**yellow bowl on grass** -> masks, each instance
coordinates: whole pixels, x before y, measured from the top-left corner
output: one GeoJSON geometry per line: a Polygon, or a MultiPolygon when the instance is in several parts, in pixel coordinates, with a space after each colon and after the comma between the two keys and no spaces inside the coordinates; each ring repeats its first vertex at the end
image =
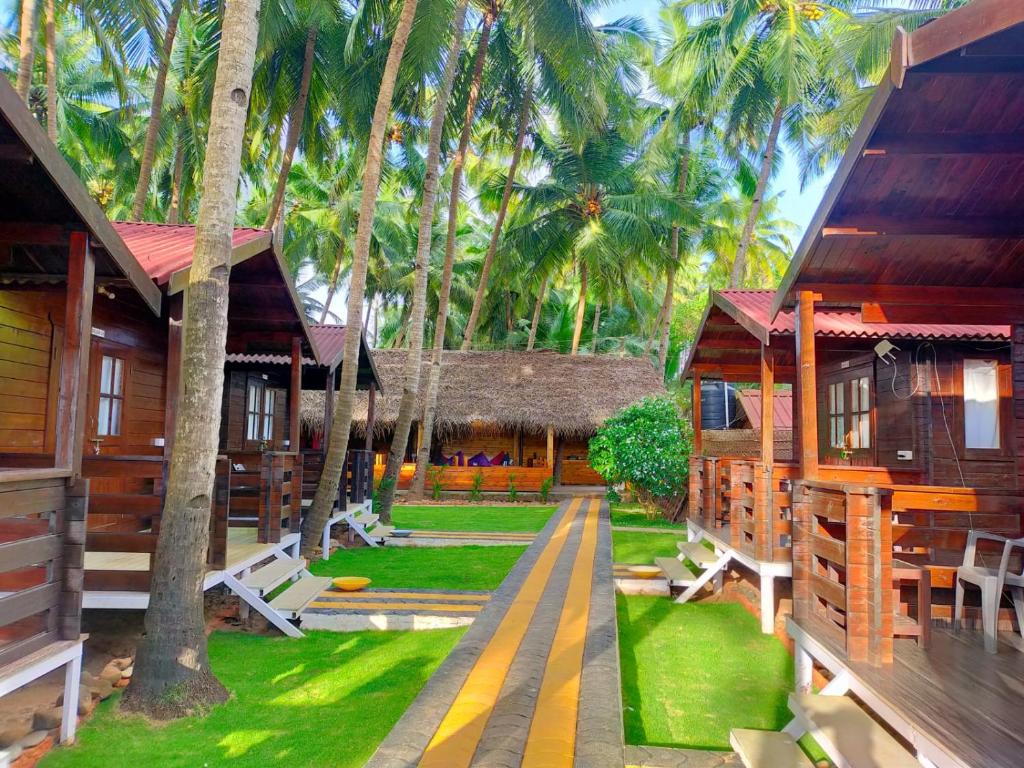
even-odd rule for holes
{"type": "Polygon", "coordinates": [[[364,577],[357,577],[347,576],[332,579],[334,587],[340,590],[350,592],[358,591],[364,589],[371,583],[371,579],[364,577]]]}
{"type": "Polygon", "coordinates": [[[633,578],[646,579],[652,579],[657,578],[662,575],[662,571],[660,567],[656,566],[642,565],[636,565],[628,568],[628,571],[633,578]]]}

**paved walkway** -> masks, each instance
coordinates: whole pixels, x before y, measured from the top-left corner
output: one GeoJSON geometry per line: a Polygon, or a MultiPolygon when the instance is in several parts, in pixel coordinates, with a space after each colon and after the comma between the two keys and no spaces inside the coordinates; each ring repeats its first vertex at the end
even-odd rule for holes
{"type": "Polygon", "coordinates": [[[603,500],[577,498],[564,502],[454,649],[367,764],[371,768],[620,768],[624,765],[621,702],[608,506],[603,500]]]}

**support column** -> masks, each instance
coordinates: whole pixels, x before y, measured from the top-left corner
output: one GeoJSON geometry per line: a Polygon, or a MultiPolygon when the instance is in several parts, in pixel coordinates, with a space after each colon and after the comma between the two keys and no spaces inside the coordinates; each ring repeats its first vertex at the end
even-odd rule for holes
{"type": "Polygon", "coordinates": [[[774,351],[766,345],[762,344],[761,349],[761,459],[767,472],[774,463],[774,398],[775,370],[774,351]]]}
{"type": "Polygon", "coordinates": [[[167,461],[172,453],[176,426],[177,410],[181,388],[182,356],[184,337],[183,328],[184,304],[187,289],[168,298],[169,321],[168,328],[167,372],[165,394],[164,456],[167,461]]]}
{"type": "Polygon", "coordinates": [[[695,372],[692,379],[693,383],[693,390],[691,410],[692,414],[693,444],[693,455],[697,456],[701,456],[703,452],[702,447],[702,432],[701,421],[702,417],[701,408],[701,373],[695,372]]]}
{"type": "Polygon", "coordinates": [[[554,426],[549,426],[547,430],[546,457],[547,466],[553,473],[554,465],[554,426]]]}
{"type": "Polygon", "coordinates": [[[368,405],[366,431],[365,449],[369,451],[373,451],[373,436],[375,421],[375,412],[376,388],[372,383],[368,393],[368,405]]]}
{"type": "MultiPolygon", "coordinates": [[[[1016,421],[1017,414],[1024,414],[1024,324],[1014,324],[1011,329],[1011,380],[1013,413],[1016,421]]],[[[1017,489],[1024,488],[1024,431],[1015,425],[1013,432],[1015,444],[1012,446],[1016,457],[1017,479],[1017,489]]]]}
{"type": "Polygon", "coordinates": [[[813,675],[813,658],[798,640],[794,648],[795,660],[795,692],[799,694],[806,694],[812,692],[813,675]]]}
{"type": "Polygon", "coordinates": [[[798,416],[796,420],[796,427],[800,436],[800,456],[801,478],[811,480],[818,479],[818,436],[814,306],[815,296],[811,291],[800,291],[796,316],[797,387],[799,391],[798,416]]]}
{"type": "Polygon", "coordinates": [[[302,364],[302,346],[300,337],[295,337],[292,341],[291,366],[290,373],[289,414],[289,451],[299,453],[300,447],[301,392],[302,364]]]}
{"type": "Polygon", "coordinates": [[[336,393],[335,389],[336,369],[331,369],[326,377],[325,394],[325,403],[324,426],[322,440],[322,452],[326,455],[327,447],[329,443],[330,434],[333,423],[333,419],[336,393]]]}
{"type": "Polygon", "coordinates": [[[761,630],[763,634],[774,634],[775,617],[774,576],[765,574],[761,574],[760,579],[760,600],[761,622],[761,630]]]}
{"type": "Polygon", "coordinates": [[[82,449],[86,419],[92,320],[92,310],[95,282],[95,261],[86,232],[77,231],[70,234],[68,263],[68,275],[65,314],[65,328],[60,377],[56,431],[56,466],[70,468],[76,477],[81,475],[82,449]]]}

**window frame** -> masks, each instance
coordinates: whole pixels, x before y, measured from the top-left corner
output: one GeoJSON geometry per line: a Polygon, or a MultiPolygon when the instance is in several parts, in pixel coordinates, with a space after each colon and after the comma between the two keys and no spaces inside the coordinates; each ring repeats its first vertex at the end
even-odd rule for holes
{"type": "Polygon", "coordinates": [[[988,354],[978,352],[957,358],[953,367],[954,380],[953,384],[956,419],[954,426],[957,448],[961,458],[967,460],[988,460],[1013,457],[1013,421],[1011,367],[1007,361],[995,352],[988,354]],[[997,379],[999,434],[1000,447],[996,448],[966,448],[966,405],[964,387],[965,365],[966,361],[987,361],[996,363],[997,379]]]}
{"type": "Polygon", "coordinates": [[[274,435],[274,420],[277,392],[261,374],[248,374],[245,381],[245,399],[243,428],[244,432],[244,441],[248,449],[257,447],[263,442],[269,451],[273,447],[274,435]],[[254,389],[257,393],[254,409],[251,395],[254,389]],[[251,426],[255,426],[256,437],[252,436],[251,426]]]}
{"type": "Polygon", "coordinates": [[[819,373],[821,384],[819,392],[822,402],[819,410],[822,420],[819,430],[819,452],[822,457],[869,466],[876,466],[878,440],[876,419],[877,403],[874,361],[872,357],[860,357],[823,366],[819,373]],[[866,418],[869,447],[850,447],[854,424],[866,418]],[[867,408],[854,411],[854,403],[860,403],[860,395],[854,396],[854,383],[865,379],[867,383],[867,408]],[[842,412],[833,412],[831,396],[836,386],[842,394],[842,412]],[[843,445],[835,445],[833,438],[833,423],[843,426],[843,445]]]}

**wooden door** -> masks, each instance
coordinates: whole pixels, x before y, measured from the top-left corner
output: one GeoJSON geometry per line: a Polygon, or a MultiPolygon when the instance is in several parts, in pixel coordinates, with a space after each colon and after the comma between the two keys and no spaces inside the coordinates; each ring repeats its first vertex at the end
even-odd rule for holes
{"type": "Polygon", "coordinates": [[[129,348],[103,339],[93,338],[90,356],[90,372],[86,442],[83,451],[85,456],[109,453],[116,454],[123,452],[127,439],[127,397],[130,384],[132,362],[129,348]]]}

